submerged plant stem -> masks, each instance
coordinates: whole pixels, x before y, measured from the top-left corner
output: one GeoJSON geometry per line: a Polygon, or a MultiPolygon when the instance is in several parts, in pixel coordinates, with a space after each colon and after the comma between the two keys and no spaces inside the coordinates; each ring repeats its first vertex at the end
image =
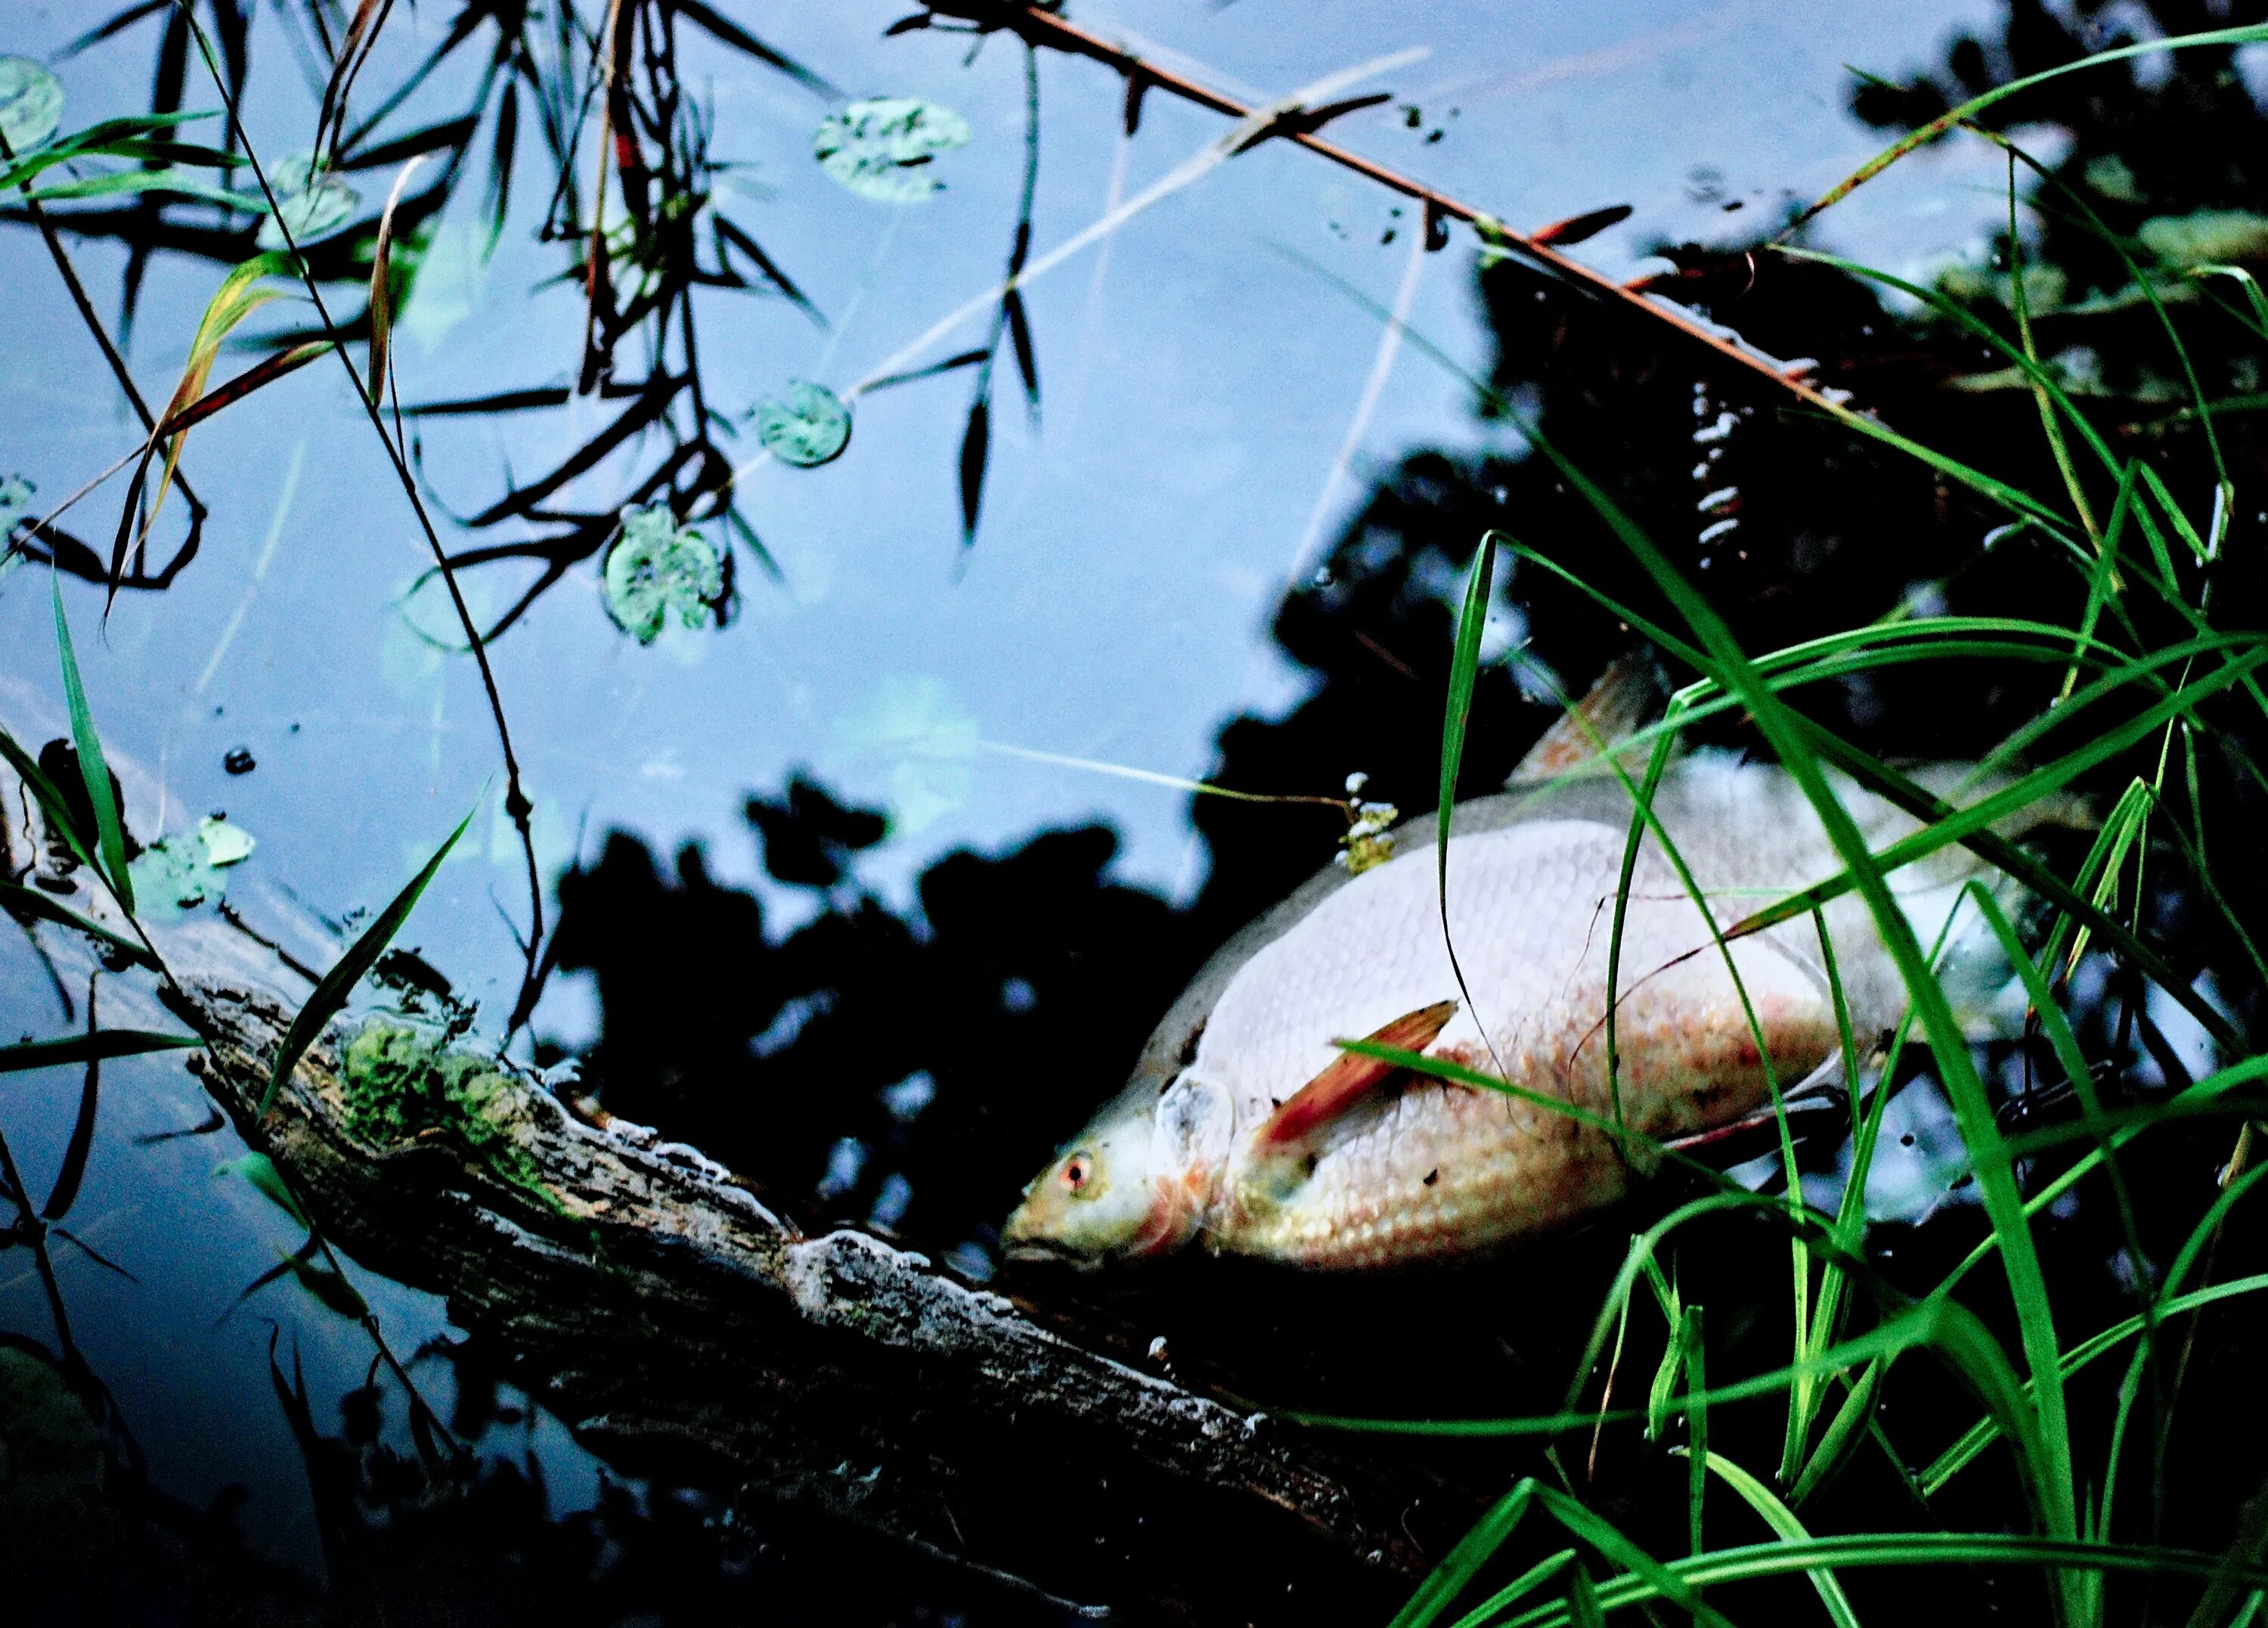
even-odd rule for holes
{"type": "Polygon", "coordinates": [[[514,825],[523,853],[530,902],[531,928],[523,947],[522,990],[536,981],[545,933],[543,889],[531,833],[533,806],[526,793],[504,706],[487,650],[407,463],[350,355],[313,274],[298,252],[265,170],[254,152],[236,101],[214,57],[210,42],[192,12],[184,5],[180,11],[193,31],[202,57],[223,101],[232,127],[243,141],[247,159],[285,237],[301,278],[342,368],[395,473],[429,547],[478,668],[499,742],[506,776],[505,809],[514,825]]]}

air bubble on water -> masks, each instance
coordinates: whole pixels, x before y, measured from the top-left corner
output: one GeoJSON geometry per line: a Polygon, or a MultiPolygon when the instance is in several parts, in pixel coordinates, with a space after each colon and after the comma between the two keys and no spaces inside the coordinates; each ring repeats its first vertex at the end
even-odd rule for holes
{"type": "Polygon", "coordinates": [[[936,1092],[935,1079],[928,1071],[922,1071],[911,1074],[893,1085],[881,1088],[877,1094],[893,1117],[902,1123],[911,1121],[933,1101],[936,1092]]]}
{"type": "Polygon", "coordinates": [[[843,1197],[856,1186],[866,1163],[868,1153],[865,1145],[855,1138],[843,1138],[829,1149],[827,1169],[815,1188],[816,1196],[824,1202],[843,1197]]]}
{"type": "Polygon", "coordinates": [[[902,1173],[893,1172],[882,1182],[868,1217],[868,1227],[885,1229],[895,1228],[902,1219],[914,1194],[911,1183],[902,1173]]]}

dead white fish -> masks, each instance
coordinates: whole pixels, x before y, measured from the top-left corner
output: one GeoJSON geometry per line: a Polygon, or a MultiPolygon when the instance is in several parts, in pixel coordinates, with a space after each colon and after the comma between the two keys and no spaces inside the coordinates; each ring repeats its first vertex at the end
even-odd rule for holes
{"type": "MultiPolygon", "coordinates": [[[[1443,940],[1431,819],[1404,827],[1397,857],[1354,876],[1328,869],[1218,953],[1154,1032],[1130,1084],[1029,1186],[1002,1234],[1010,1256],[1093,1264],[1189,1247],[1320,1268],[1370,1269],[1471,1252],[1561,1226],[1620,1197],[1651,1162],[1636,1146],[1533,1101],[1401,1070],[1336,1044],[1351,1036],[1456,1062],[1612,1120],[1617,1106],[1607,1068],[1605,1020],[1612,918],[1632,806],[1621,781],[1602,771],[1459,806],[1452,826],[1447,919],[1472,1004],[1465,1006],[1443,940]]],[[[1778,767],[1702,751],[1669,766],[1653,809],[1706,899],[1705,915],[1653,836],[1642,843],[1631,880],[1617,983],[1618,1111],[1627,1128],[1664,1142],[1740,1120],[1813,1078],[1839,1078],[1838,1024],[1815,922],[1807,916],[1732,941],[1727,948],[1765,1042],[1770,1073],[1712,932],[1843,868],[1818,818],[1793,778],[1778,767]]],[[[1870,1047],[1904,1015],[1905,990],[1863,900],[1846,893],[1822,910],[1855,1036],[1870,1047]]],[[[1581,705],[1594,730],[1556,727],[1522,764],[1513,786],[1579,770],[1593,740],[1627,734],[1653,694],[1644,668],[1620,663],[1581,705]]],[[[1957,845],[1894,873],[1891,887],[1925,947],[1935,941],[1972,878],[2010,883],[1957,845]]],[[[1945,976],[1980,1029],[2010,973],[1970,902],[1949,942],[1945,976]]],[[[1830,773],[1830,784],[1874,849],[1918,828],[1904,811],[1830,773]]],[[[1956,764],[1915,777],[1943,796],[1963,778],[1956,764]]]]}

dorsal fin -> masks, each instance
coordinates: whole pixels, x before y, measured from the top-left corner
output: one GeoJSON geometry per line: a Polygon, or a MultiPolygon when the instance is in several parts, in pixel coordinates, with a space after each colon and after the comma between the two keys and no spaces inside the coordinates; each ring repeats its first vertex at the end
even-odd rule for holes
{"type": "Polygon", "coordinates": [[[1602,743],[1609,750],[1650,722],[1661,704],[1661,690],[1648,657],[1634,651],[1613,660],[1587,692],[1538,739],[1516,767],[1507,784],[1515,786],[1545,781],[1602,761],[1602,743]]]}
{"type": "MultiPolygon", "coordinates": [[[[1256,1132],[1256,1145],[1262,1150],[1281,1152],[1307,1144],[1334,1120],[1381,1086],[1397,1070],[1395,1064],[1380,1058],[1351,1052],[1341,1055],[1275,1109],[1256,1132]]],[[[1441,1032],[1459,1007],[1457,1001],[1445,1000],[1398,1017],[1366,1037],[1372,1043],[1421,1053],[1441,1032]]]]}

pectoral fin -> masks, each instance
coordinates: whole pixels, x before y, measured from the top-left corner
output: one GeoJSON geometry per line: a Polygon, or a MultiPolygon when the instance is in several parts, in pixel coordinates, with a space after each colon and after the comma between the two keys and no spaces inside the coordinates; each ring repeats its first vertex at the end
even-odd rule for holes
{"type": "MultiPolygon", "coordinates": [[[[1284,1152],[1307,1144],[1332,1122],[1383,1085],[1396,1071],[1395,1064],[1351,1051],[1340,1056],[1274,1110],[1256,1133],[1256,1147],[1265,1152],[1284,1152]]],[[[1459,1003],[1448,999],[1398,1017],[1365,1038],[1373,1043],[1420,1053],[1438,1036],[1457,1010],[1459,1003]]]]}

